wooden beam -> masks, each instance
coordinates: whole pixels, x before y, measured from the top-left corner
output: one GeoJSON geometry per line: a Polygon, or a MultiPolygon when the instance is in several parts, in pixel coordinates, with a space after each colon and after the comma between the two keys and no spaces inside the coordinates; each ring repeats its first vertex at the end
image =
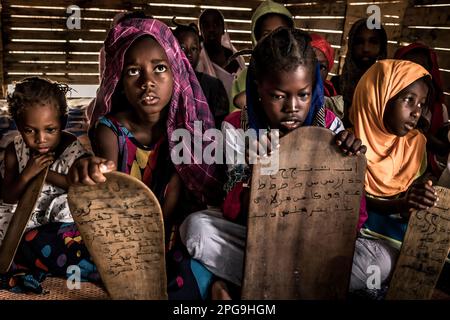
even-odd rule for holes
{"type": "Polygon", "coordinates": [[[71,64],[53,63],[49,64],[39,63],[9,63],[5,65],[5,72],[32,72],[55,73],[98,73],[99,69],[98,64],[71,64]]]}
{"type": "Polygon", "coordinates": [[[99,58],[98,54],[94,55],[72,54],[35,54],[37,53],[29,54],[22,54],[24,53],[19,54],[7,53],[4,58],[5,63],[12,63],[20,61],[64,61],[62,62],[71,61],[98,62],[99,58]]]}
{"type": "MultiPolygon", "coordinates": [[[[95,8],[118,9],[125,9],[130,10],[134,7],[144,6],[147,1],[143,0],[123,0],[125,1],[117,0],[53,0],[49,5],[49,1],[45,0],[27,0],[25,5],[31,6],[53,6],[68,7],[72,5],[76,5],[82,8],[95,8]]],[[[3,0],[1,5],[24,5],[24,1],[20,0],[3,0]]]]}
{"type": "Polygon", "coordinates": [[[87,40],[91,40],[104,41],[106,37],[107,33],[105,32],[91,32],[83,30],[75,30],[53,31],[39,31],[17,30],[12,30],[8,27],[5,31],[8,39],[35,39],[58,40],[80,40],[78,39],[87,40]]]}
{"type": "MultiPolygon", "coordinates": [[[[54,81],[62,82],[70,84],[93,84],[98,85],[99,83],[99,76],[89,75],[67,75],[63,76],[47,75],[40,75],[42,76],[50,79],[54,81]]],[[[20,81],[26,77],[30,76],[28,75],[7,75],[6,78],[6,82],[9,84],[19,81],[20,81]]]]}
{"type": "Polygon", "coordinates": [[[12,42],[5,45],[6,50],[13,51],[45,51],[68,52],[99,52],[103,44],[101,43],[54,43],[50,42],[46,43],[17,42],[16,42],[12,42]]]}
{"type": "MultiPolygon", "coordinates": [[[[7,89],[6,86],[4,71],[4,53],[3,40],[3,36],[1,37],[0,38],[0,98],[5,98],[7,89]]],[[[0,31],[4,36],[3,24],[3,22],[1,18],[0,20],[0,31]]],[[[0,13],[2,9],[0,5],[0,13]]],[[[1,14],[0,17],[2,16],[1,14]]]]}
{"type": "Polygon", "coordinates": [[[407,27],[403,28],[401,37],[402,41],[408,42],[410,43],[420,41],[431,47],[437,47],[450,48],[450,30],[434,29],[415,29],[407,27]]]}
{"type": "Polygon", "coordinates": [[[403,23],[406,26],[418,26],[416,25],[425,26],[450,26],[450,11],[448,8],[436,7],[411,7],[406,10],[403,23]]]}

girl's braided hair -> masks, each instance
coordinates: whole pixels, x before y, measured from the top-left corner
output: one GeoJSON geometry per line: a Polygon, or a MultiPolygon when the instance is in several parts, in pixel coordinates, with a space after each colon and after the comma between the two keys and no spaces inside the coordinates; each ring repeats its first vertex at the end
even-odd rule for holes
{"type": "Polygon", "coordinates": [[[20,122],[21,116],[26,109],[35,105],[41,105],[47,103],[54,104],[58,111],[61,119],[66,119],[68,107],[67,105],[66,94],[72,90],[67,84],[54,82],[44,78],[36,77],[28,77],[17,83],[13,92],[7,95],[8,110],[10,115],[16,123],[16,124],[20,122]]]}

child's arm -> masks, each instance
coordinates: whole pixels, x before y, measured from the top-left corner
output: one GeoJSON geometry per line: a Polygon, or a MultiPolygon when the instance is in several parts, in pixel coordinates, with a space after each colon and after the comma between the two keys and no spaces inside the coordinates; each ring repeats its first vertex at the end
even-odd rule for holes
{"type": "Polygon", "coordinates": [[[113,161],[115,166],[117,167],[119,154],[119,148],[117,140],[117,137],[111,129],[104,125],[100,124],[95,128],[95,142],[96,148],[95,152],[97,156],[113,161]]]}
{"type": "Polygon", "coordinates": [[[69,170],[67,177],[68,185],[76,184],[93,185],[107,181],[103,173],[105,173],[116,170],[119,156],[119,150],[116,136],[110,128],[100,124],[95,129],[95,140],[96,149],[95,151],[98,156],[84,157],[76,160],[69,170]]]}
{"type": "Polygon", "coordinates": [[[367,152],[367,147],[363,145],[361,140],[355,137],[355,136],[352,131],[346,130],[344,130],[339,132],[336,136],[335,140],[337,145],[340,147],[344,154],[349,156],[356,155],[365,154],[366,150],[367,152]]]}
{"type": "MultiPolygon", "coordinates": [[[[69,186],[69,184],[67,180],[67,175],[65,174],[58,173],[51,170],[50,169],[47,175],[46,182],[67,191],[69,186]]],[[[77,138],[73,135],[63,131],[62,133],[62,137],[60,143],[56,152],[57,155],[61,155],[71,144],[77,140],[77,138]]]]}
{"type": "Polygon", "coordinates": [[[5,169],[4,186],[8,187],[3,189],[3,199],[5,203],[17,203],[21,197],[31,179],[33,178],[54,161],[54,158],[52,154],[43,154],[31,156],[26,166],[20,175],[19,172],[19,168],[14,146],[14,143],[10,143],[6,149],[5,154],[5,169]]]}
{"type": "Polygon", "coordinates": [[[367,207],[376,211],[379,213],[389,215],[395,213],[400,213],[401,216],[408,219],[411,213],[411,210],[425,210],[435,205],[438,200],[435,190],[432,186],[432,183],[429,179],[426,183],[414,184],[411,186],[403,197],[396,199],[383,200],[369,197],[367,197],[367,207]]]}
{"type": "Polygon", "coordinates": [[[172,176],[167,186],[164,202],[162,207],[162,211],[164,219],[165,230],[166,244],[170,241],[170,236],[174,218],[173,214],[178,203],[180,197],[183,184],[180,176],[175,172],[172,176]]]}

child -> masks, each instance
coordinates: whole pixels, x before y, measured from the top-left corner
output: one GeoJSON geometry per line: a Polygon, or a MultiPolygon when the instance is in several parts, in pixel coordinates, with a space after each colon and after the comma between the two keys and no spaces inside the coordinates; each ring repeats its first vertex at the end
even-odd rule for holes
{"type": "MultiPolygon", "coordinates": [[[[261,38],[279,27],[294,27],[294,23],[292,15],[286,7],[281,4],[270,0],[266,0],[259,5],[252,16],[251,31],[252,43],[254,47],[261,38]]],[[[231,90],[230,112],[240,109],[242,110],[246,105],[245,93],[247,72],[247,68],[244,68],[233,82],[231,90]]]]}
{"type": "MultiPolygon", "coordinates": [[[[6,149],[5,160],[5,171],[3,197],[5,203],[16,204],[20,199],[30,181],[44,169],[50,166],[45,185],[37,201],[36,207],[26,227],[26,231],[8,276],[22,274],[11,279],[9,283],[10,287],[21,285],[38,292],[42,290],[39,283],[44,272],[66,277],[66,270],[69,265],[79,265],[83,270],[82,277],[98,281],[98,275],[95,268],[75,226],[67,204],[67,187],[66,174],[74,161],[87,153],[75,136],[63,130],[66,122],[67,110],[66,94],[68,90],[67,86],[36,77],[25,79],[17,84],[13,93],[7,97],[10,113],[18,128],[20,133],[6,149]]],[[[0,216],[0,242],[4,236],[16,205],[7,207],[2,205],[0,216]]]]}
{"type": "MultiPolygon", "coordinates": [[[[211,111],[215,119],[216,128],[220,129],[221,124],[228,112],[228,99],[226,91],[221,81],[204,73],[196,71],[195,73],[204,93],[211,111]]],[[[201,49],[199,32],[196,25],[192,23],[188,25],[183,25],[176,23],[175,18],[171,21],[177,26],[173,32],[190,63],[194,70],[197,66],[199,61],[199,57],[201,49]]]]}
{"type": "MultiPolygon", "coordinates": [[[[310,37],[302,31],[288,28],[279,28],[262,39],[257,45],[253,53],[248,75],[247,86],[248,117],[242,112],[232,112],[224,122],[222,128],[225,135],[231,135],[235,128],[278,129],[282,136],[302,126],[318,126],[327,128],[337,134],[336,141],[346,155],[365,153],[365,149],[360,140],[355,138],[351,132],[344,130],[341,121],[330,111],[323,107],[323,86],[314,52],[310,45],[310,37]]],[[[251,176],[251,168],[247,165],[234,165],[228,167],[228,180],[225,186],[227,193],[222,211],[204,211],[191,214],[183,223],[180,229],[182,239],[191,255],[202,262],[215,275],[237,286],[241,286],[244,258],[246,231],[246,216],[248,212],[249,190],[246,185],[251,176]]],[[[226,287],[222,281],[216,281],[213,286],[213,292],[219,298],[229,298],[226,287]]],[[[230,146],[238,153],[245,154],[243,135],[225,140],[242,142],[230,146]]],[[[362,202],[361,211],[365,209],[362,202]]]]}
{"type": "Polygon", "coordinates": [[[423,131],[427,139],[427,158],[431,171],[435,178],[439,178],[446,165],[448,153],[448,143],[444,134],[444,139],[439,139],[437,135],[439,130],[449,121],[447,108],[444,103],[443,87],[436,54],[432,49],[420,43],[413,43],[405,47],[398,49],[394,55],[394,59],[408,60],[417,63],[426,69],[432,76],[433,92],[430,103],[427,109],[423,111],[417,128],[423,131]]]}
{"type": "Polygon", "coordinates": [[[333,67],[334,63],[334,50],[325,38],[317,34],[310,34],[312,40],[311,45],[316,55],[316,57],[320,65],[320,70],[321,76],[324,86],[325,106],[333,112],[337,116],[342,119],[344,115],[344,105],[342,96],[338,95],[331,81],[327,80],[328,73],[330,72],[333,67]]]}
{"type": "Polygon", "coordinates": [[[392,60],[387,59],[374,64],[361,79],[355,91],[354,103],[350,111],[350,118],[354,125],[355,135],[360,138],[367,147],[367,170],[365,180],[365,188],[367,195],[367,204],[368,218],[365,225],[364,233],[382,240],[377,241],[381,249],[389,251],[394,262],[398,253],[394,248],[399,247],[405,233],[409,216],[412,209],[426,209],[436,204],[437,199],[430,181],[420,184],[418,179],[422,174],[426,166],[425,137],[415,128],[422,111],[426,109],[429,98],[429,91],[431,80],[428,71],[417,64],[408,61],[392,60]]]}
{"type": "MultiPolygon", "coordinates": [[[[102,171],[102,166],[117,167],[119,171],[127,173],[143,181],[153,192],[160,202],[163,213],[167,237],[171,234],[172,218],[181,218],[179,213],[173,217],[185,189],[202,208],[209,204],[220,203],[222,195],[217,166],[205,164],[196,164],[191,153],[187,154],[191,163],[173,164],[170,153],[178,142],[171,139],[173,131],[183,129],[193,137],[202,133],[195,131],[194,121],[201,121],[205,130],[214,127],[214,121],[193,69],[170,29],[160,21],[153,19],[130,19],[120,23],[110,32],[105,42],[107,67],[99,91],[99,97],[102,97],[93,113],[92,123],[97,123],[95,129],[95,138],[96,154],[101,157],[82,159],[74,164],[69,179],[73,183],[93,184],[105,180],[102,171]]],[[[191,298],[200,288],[190,288],[197,280],[190,281],[191,268],[196,268],[196,278],[202,269],[188,259],[183,259],[180,251],[166,262],[169,270],[175,260],[183,270],[168,271],[168,275],[176,273],[169,285],[169,298],[191,298]],[[176,291],[182,287],[184,294],[176,291]],[[185,278],[183,271],[188,273],[185,278]]],[[[184,201],[182,209],[186,210],[187,205],[184,201]]]]}
{"type": "Polygon", "coordinates": [[[320,65],[320,71],[322,80],[324,84],[324,95],[328,97],[334,96],[338,95],[333,85],[327,78],[328,74],[332,69],[334,65],[334,50],[325,38],[317,34],[310,34],[312,40],[311,45],[316,55],[316,57],[320,65]]]}
{"type": "Polygon", "coordinates": [[[347,52],[341,76],[334,76],[331,80],[338,94],[342,95],[344,100],[344,125],[349,128],[351,125],[348,119],[348,111],[352,104],[353,93],[360,78],[366,72],[370,66],[378,60],[387,58],[387,36],[385,30],[381,24],[381,28],[371,29],[367,28],[367,19],[363,18],[354,23],[349,33],[348,38],[347,52]]]}
{"type": "Polygon", "coordinates": [[[225,22],[222,13],[216,9],[205,9],[199,17],[199,25],[203,41],[197,71],[205,73],[221,80],[227,92],[227,96],[229,96],[232,83],[236,74],[245,67],[245,62],[242,57],[229,62],[229,58],[237,51],[232,44],[228,34],[225,30],[225,22]]]}

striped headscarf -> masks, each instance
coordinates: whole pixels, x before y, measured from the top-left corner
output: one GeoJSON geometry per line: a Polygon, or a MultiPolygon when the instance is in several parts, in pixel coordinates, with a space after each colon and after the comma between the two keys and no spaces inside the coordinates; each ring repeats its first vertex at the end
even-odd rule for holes
{"type": "Polygon", "coordinates": [[[186,129],[191,137],[191,144],[183,140],[190,159],[191,164],[179,164],[175,166],[185,185],[200,201],[212,203],[217,201],[220,196],[217,192],[222,189],[218,177],[217,167],[213,164],[195,163],[193,151],[194,136],[202,140],[202,132],[194,129],[194,121],[202,121],[203,131],[215,127],[214,120],[194,71],[169,27],[157,19],[141,19],[137,18],[124,21],[110,30],[105,41],[106,67],[97,96],[95,108],[90,116],[91,124],[95,124],[100,117],[110,112],[112,108],[114,94],[121,81],[125,53],[135,40],[143,36],[152,36],[161,46],[167,55],[173,76],[173,91],[171,100],[168,106],[168,114],[166,126],[170,152],[179,143],[171,140],[172,134],[176,129],[186,129]]]}

